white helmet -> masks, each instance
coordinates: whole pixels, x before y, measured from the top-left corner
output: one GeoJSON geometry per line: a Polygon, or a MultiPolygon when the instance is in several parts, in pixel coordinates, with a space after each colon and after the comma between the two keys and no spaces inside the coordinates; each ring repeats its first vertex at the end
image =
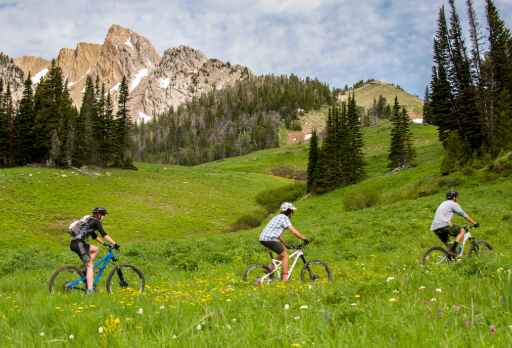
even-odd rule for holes
{"type": "Polygon", "coordinates": [[[282,204],[280,208],[281,212],[282,212],[286,211],[290,209],[293,210],[297,210],[291,203],[286,202],[282,203],[282,204]]]}

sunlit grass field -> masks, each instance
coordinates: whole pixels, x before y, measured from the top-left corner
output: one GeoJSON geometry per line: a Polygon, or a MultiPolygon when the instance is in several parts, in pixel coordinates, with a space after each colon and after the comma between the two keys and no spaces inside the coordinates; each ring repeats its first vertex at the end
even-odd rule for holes
{"type": "MultiPolygon", "coordinates": [[[[138,164],[139,172],[112,171],[110,177],[104,172],[95,180],[65,171],[22,168],[0,170],[2,227],[0,264],[0,346],[25,347],[262,347],[409,347],[413,346],[472,347],[510,346],[512,342],[512,284],[508,280],[511,261],[512,180],[484,168],[467,174],[455,173],[441,181],[437,171],[443,154],[434,129],[428,126],[414,125],[418,156],[416,167],[392,175],[387,172],[385,159],[390,125],[365,129],[368,176],[362,183],[294,203],[298,209],[292,220],[294,227],[313,241],[305,250],[306,259],[320,259],[330,265],[334,282],[314,284],[300,282],[300,263],[289,284],[278,282],[263,286],[241,282],[244,270],[253,263],[270,263],[269,255],[257,241],[262,228],[223,234],[236,217],[256,205],[254,195],[264,188],[288,184],[289,180],[269,176],[269,168],[278,165],[305,167],[308,146],[296,146],[259,152],[251,155],[191,168],[138,164]],[[104,223],[105,229],[122,247],[118,254],[119,262],[136,265],[145,275],[147,287],[143,294],[121,293],[107,294],[105,289],[106,274],[101,278],[96,295],[66,294],[49,295],[48,283],[52,273],[64,264],[80,267],[80,260],[63,245],[69,241],[64,229],[69,222],[85,213],[101,199],[110,213],[104,223]],[[460,261],[439,267],[420,267],[421,257],[428,248],[442,245],[429,229],[435,210],[444,199],[444,191],[454,186],[461,194],[459,202],[464,210],[483,227],[470,231],[479,240],[487,240],[495,250],[487,257],[467,259],[467,249],[460,261]],[[345,198],[361,191],[376,193],[377,200],[372,208],[355,211],[346,210],[345,198]]],[[[299,243],[289,232],[283,236],[290,243],[299,243]]],[[[453,222],[465,226],[465,220],[455,216],[453,222]]]]}

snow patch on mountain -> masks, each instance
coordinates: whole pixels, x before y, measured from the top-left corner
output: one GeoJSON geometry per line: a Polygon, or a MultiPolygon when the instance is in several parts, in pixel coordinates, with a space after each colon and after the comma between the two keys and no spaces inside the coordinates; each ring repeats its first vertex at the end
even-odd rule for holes
{"type": "Polygon", "coordinates": [[[161,87],[166,89],[169,86],[170,82],[170,78],[168,78],[166,79],[161,82],[160,81],[160,85],[161,87]]]}
{"type": "Polygon", "coordinates": [[[418,118],[417,119],[413,119],[413,122],[416,123],[423,123],[423,120],[418,118]]]}
{"type": "Polygon", "coordinates": [[[146,115],[141,112],[139,112],[139,117],[137,121],[138,124],[145,123],[146,123],[152,119],[151,117],[146,115]]]}
{"type": "Polygon", "coordinates": [[[110,90],[111,95],[114,91],[117,91],[120,86],[121,83],[119,82],[118,84],[111,89],[110,90]]]}
{"type": "Polygon", "coordinates": [[[41,78],[45,76],[48,71],[48,69],[44,69],[42,70],[31,78],[33,84],[38,84],[40,82],[41,78]]]}
{"type": "Polygon", "coordinates": [[[69,88],[80,81],[86,76],[88,75],[91,70],[89,68],[89,71],[83,76],[78,80],[76,82],[72,82],[68,83],[68,88],[69,88]]]}
{"type": "Polygon", "coordinates": [[[134,50],[133,46],[130,41],[131,37],[129,37],[125,43],[125,45],[127,45],[131,47],[132,51],[134,50]]]}
{"type": "Polygon", "coordinates": [[[141,69],[136,75],[132,83],[130,91],[131,92],[135,89],[140,82],[142,78],[148,75],[148,70],[146,67],[145,69],[141,69]]]}

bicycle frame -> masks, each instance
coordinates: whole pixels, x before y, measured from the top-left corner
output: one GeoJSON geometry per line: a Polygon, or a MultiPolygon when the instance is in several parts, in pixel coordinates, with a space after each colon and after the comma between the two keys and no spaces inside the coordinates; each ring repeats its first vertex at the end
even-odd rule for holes
{"type": "MultiPolygon", "coordinates": [[[[289,261],[293,258],[295,258],[289,270],[288,274],[288,278],[289,280],[291,276],[300,257],[302,259],[305,264],[306,262],[304,255],[305,255],[301,249],[299,249],[289,256],[289,261]]],[[[262,277],[261,280],[264,280],[271,275],[277,273],[279,279],[281,277],[281,273],[280,273],[282,262],[281,260],[277,260],[272,257],[272,253],[270,252],[269,252],[274,268],[273,272],[271,272],[262,277]]]]}
{"type": "MultiPolygon", "coordinates": [[[[95,280],[94,281],[93,286],[96,286],[102,274],[110,260],[112,260],[116,263],[118,262],[117,261],[113,253],[114,252],[111,252],[108,254],[94,265],[94,269],[98,267],[99,265],[103,263],[103,264],[99,270],[95,280]]],[[[71,288],[76,288],[81,282],[85,282],[87,278],[84,278],[79,280],[71,282],[68,286],[71,288]]]]}
{"type": "MultiPolygon", "coordinates": [[[[463,254],[466,242],[470,239],[474,240],[475,238],[469,232],[466,232],[463,238],[461,245],[458,249],[458,254],[460,258],[463,254]]],[[[438,260],[438,263],[440,263],[446,259],[449,255],[447,254],[445,254],[442,258],[438,260]]],[[[465,229],[469,230],[470,227],[467,227],[463,229],[465,229]]],[[[453,244],[453,242],[449,243],[447,244],[453,244]]]]}

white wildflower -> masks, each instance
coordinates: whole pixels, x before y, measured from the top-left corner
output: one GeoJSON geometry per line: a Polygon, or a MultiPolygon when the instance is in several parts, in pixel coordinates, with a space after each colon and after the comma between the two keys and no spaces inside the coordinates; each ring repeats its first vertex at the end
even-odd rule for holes
{"type": "Polygon", "coordinates": [[[233,322],[236,322],[238,320],[236,319],[232,319],[233,322]]]}
{"type": "Polygon", "coordinates": [[[436,302],[436,300],[437,299],[433,298],[432,297],[431,302],[436,302]]]}
{"type": "Polygon", "coordinates": [[[392,298],[388,300],[390,301],[388,302],[394,302],[398,301],[394,298],[392,298]]]}
{"type": "Polygon", "coordinates": [[[141,307],[138,312],[139,315],[142,315],[143,314],[143,310],[141,307]]]}
{"type": "Polygon", "coordinates": [[[304,305],[299,308],[301,309],[308,309],[308,306],[306,305],[304,305]]]}
{"type": "Polygon", "coordinates": [[[165,308],[164,306],[160,306],[159,309],[162,310],[165,308]]]}
{"type": "Polygon", "coordinates": [[[309,289],[312,289],[312,285],[309,285],[309,289]]]}
{"type": "Polygon", "coordinates": [[[98,334],[103,334],[104,332],[104,331],[103,327],[99,327],[98,332],[100,333],[98,334]]]}
{"type": "Polygon", "coordinates": [[[197,329],[199,332],[202,328],[202,325],[200,324],[198,324],[197,329]]]}
{"type": "Polygon", "coordinates": [[[73,340],[71,339],[74,339],[74,337],[75,336],[71,335],[70,334],[69,339],[73,340]]]}
{"type": "Polygon", "coordinates": [[[230,330],[231,330],[231,326],[229,325],[227,325],[227,329],[230,330]]]}
{"type": "Polygon", "coordinates": [[[392,292],[397,294],[401,292],[400,291],[396,290],[395,290],[392,292]]]}
{"type": "Polygon", "coordinates": [[[294,317],[295,320],[300,320],[302,318],[298,317],[294,317]]]}
{"type": "Polygon", "coordinates": [[[353,303],[350,305],[354,306],[357,306],[357,303],[353,303]]]}
{"type": "Polygon", "coordinates": [[[499,268],[497,271],[499,273],[501,273],[505,270],[503,268],[499,268]]]}
{"type": "Polygon", "coordinates": [[[284,310],[289,310],[290,307],[287,303],[284,307],[284,310]]]}
{"type": "Polygon", "coordinates": [[[41,332],[40,335],[42,337],[44,337],[44,332],[41,332]]]}
{"type": "Polygon", "coordinates": [[[177,336],[175,335],[173,335],[173,339],[177,339],[177,336]]]}
{"type": "Polygon", "coordinates": [[[231,302],[231,299],[227,299],[229,300],[226,300],[226,302],[231,302]]]}
{"type": "Polygon", "coordinates": [[[421,286],[419,289],[421,290],[427,288],[425,286],[421,286]]]}
{"type": "Polygon", "coordinates": [[[438,288],[437,290],[436,288],[436,292],[441,293],[442,291],[442,290],[438,288]]]}
{"type": "Polygon", "coordinates": [[[388,277],[386,281],[389,282],[392,280],[394,280],[394,277],[389,277],[389,279],[388,277]]]}

